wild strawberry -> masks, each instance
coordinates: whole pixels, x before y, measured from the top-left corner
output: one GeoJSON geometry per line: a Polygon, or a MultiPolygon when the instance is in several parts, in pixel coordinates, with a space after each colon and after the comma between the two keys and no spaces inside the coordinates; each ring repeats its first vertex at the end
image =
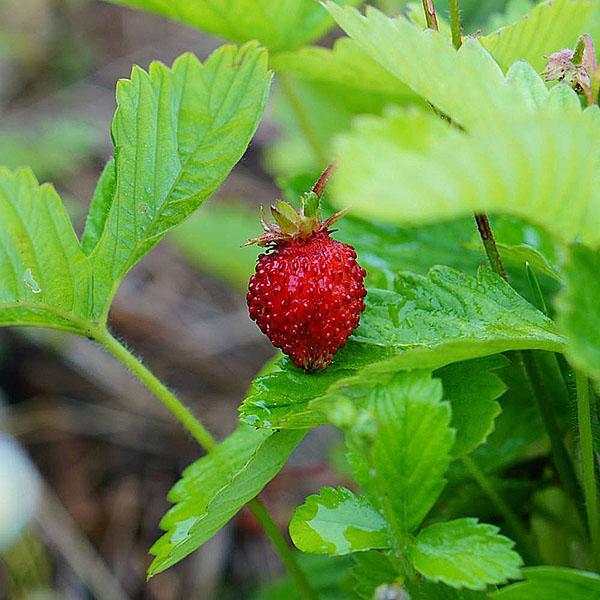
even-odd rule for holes
{"type": "Polygon", "coordinates": [[[275,345],[288,355],[296,366],[309,371],[321,370],[331,363],[338,349],[344,346],[351,332],[358,326],[366,292],[363,282],[366,273],[356,261],[356,252],[351,246],[332,239],[329,227],[343,215],[343,211],[321,222],[319,208],[320,198],[331,171],[330,166],[311,190],[301,198],[302,206],[299,212],[287,203],[278,200],[271,210],[275,223],[269,223],[261,214],[261,219],[265,234],[249,242],[268,247],[268,251],[259,256],[255,273],[250,280],[247,300],[250,316],[275,345]]]}

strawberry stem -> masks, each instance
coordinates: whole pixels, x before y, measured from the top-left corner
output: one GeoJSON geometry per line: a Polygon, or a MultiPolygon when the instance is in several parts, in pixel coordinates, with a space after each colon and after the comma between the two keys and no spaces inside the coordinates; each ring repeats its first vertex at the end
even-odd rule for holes
{"type": "Polygon", "coordinates": [[[459,0],[449,0],[450,18],[452,37],[452,41],[454,46],[457,50],[461,47],[462,43],[462,30],[461,26],[460,15],[459,0]]]}
{"type": "Polygon", "coordinates": [[[422,0],[426,19],[427,27],[432,30],[439,31],[439,27],[437,19],[435,7],[434,0],[422,0]]]}

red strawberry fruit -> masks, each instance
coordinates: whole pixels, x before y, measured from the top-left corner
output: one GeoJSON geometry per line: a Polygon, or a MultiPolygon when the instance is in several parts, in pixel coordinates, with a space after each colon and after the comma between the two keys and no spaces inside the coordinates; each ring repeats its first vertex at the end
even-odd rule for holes
{"type": "Polygon", "coordinates": [[[295,365],[308,371],[321,370],[331,363],[338,349],[344,346],[350,334],[359,324],[360,314],[365,308],[364,299],[366,292],[363,282],[366,273],[357,262],[354,248],[331,238],[330,226],[344,215],[342,211],[322,222],[319,208],[320,198],[331,171],[329,166],[311,191],[301,197],[302,208],[297,212],[289,203],[279,201],[270,208],[275,222],[271,223],[261,216],[265,234],[249,242],[268,247],[267,251],[259,256],[255,273],[250,280],[247,300],[250,316],[276,347],[289,356],[295,365]]]}

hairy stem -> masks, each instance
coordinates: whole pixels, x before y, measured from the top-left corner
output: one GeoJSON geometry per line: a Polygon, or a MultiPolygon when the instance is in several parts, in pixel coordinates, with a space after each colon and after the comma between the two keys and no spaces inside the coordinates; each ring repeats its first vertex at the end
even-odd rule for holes
{"type": "Polygon", "coordinates": [[[459,0],[449,0],[450,18],[451,30],[452,36],[452,40],[454,47],[458,50],[462,44],[462,30],[461,26],[460,15],[459,0]]]}
{"type": "Polygon", "coordinates": [[[531,351],[517,352],[517,358],[530,385],[530,391],[550,440],[552,454],[558,475],[566,491],[573,501],[584,526],[586,521],[581,490],[572,462],[564,444],[562,435],[551,404],[545,380],[535,356],[531,351]]]}
{"type": "Polygon", "coordinates": [[[499,253],[496,244],[487,215],[483,213],[474,215],[475,219],[484,247],[488,259],[491,267],[494,272],[500,275],[503,279],[507,280],[508,278],[499,253]]]}
{"type": "Polygon", "coordinates": [[[427,27],[432,30],[439,31],[439,28],[435,9],[434,0],[422,0],[426,19],[427,27]]]}
{"type": "Polygon", "coordinates": [[[523,558],[528,565],[535,564],[542,564],[537,549],[530,539],[530,537],[525,527],[519,518],[494,487],[492,483],[470,456],[465,456],[461,459],[463,464],[473,479],[478,485],[498,512],[503,518],[509,528],[523,558]]]}
{"type": "Polygon", "coordinates": [[[311,122],[310,117],[306,109],[295,90],[292,83],[286,75],[282,73],[277,73],[277,80],[290,105],[298,124],[320,167],[324,166],[327,162],[327,157],[321,142],[317,131],[311,122]]]}
{"type": "Polygon", "coordinates": [[[596,567],[600,567],[600,523],[597,486],[596,482],[591,417],[590,394],[589,381],[586,376],[579,371],[576,371],[577,405],[583,483],[588,526],[592,545],[592,554],[596,567]]]}
{"type": "Polygon", "coordinates": [[[103,330],[94,337],[106,350],[112,354],[134,374],[163,404],[170,413],[187,429],[192,436],[207,453],[216,448],[217,444],[213,437],[204,426],[180,400],[148,369],[124,346],[107,331],[103,330]]]}
{"type": "Polygon", "coordinates": [[[303,573],[299,567],[293,552],[286,540],[266,509],[263,503],[257,497],[247,504],[248,505],[270,539],[273,545],[276,549],[282,561],[285,565],[289,573],[293,578],[302,597],[307,600],[317,599],[315,595],[303,573]]]}
{"type": "MultiPolygon", "coordinates": [[[[124,346],[105,329],[99,329],[93,332],[94,339],[123,364],[160,400],[167,409],[188,431],[205,451],[209,453],[217,447],[217,442],[196,416],[148,369],[124,346]]],[[[261,501],[257,497],[247,505],[257,518],[291,576],[306,600],[311,600],[316,597],[312,591],[307,579],[298,565],[292,551],[261,501]]]]}

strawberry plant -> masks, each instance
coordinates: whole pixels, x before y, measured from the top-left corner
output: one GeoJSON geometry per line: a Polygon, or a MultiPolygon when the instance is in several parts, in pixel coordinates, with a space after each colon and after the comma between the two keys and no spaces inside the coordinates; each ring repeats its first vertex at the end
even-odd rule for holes
{"type": "MultiPolygon", "coordinates": [[[[112,131],[114,154],[99,179],[82,237],[78,239],[57,193],[26,170],[0,170],[0,325],[53,328],[90,338],[124,363],[186,428],[206,453],[186,469],[168,496],[173,505],[159,524],[164,533],[151,549],[150,577],[166,570],[196,550],[248,503],[285,563],[293,584],[282,582],[271,597],[473,599],[600,598],[600,513],[598,494],[600,359],[600,207],[597,140],[600,144],[600,74],[593,42],[600,34],[600,7],[595,0],[555,0],[532,6],[526,16],[492,33],[465,36],[458,0],[449,0],[447,16],[433,0],[403,7],[401,15],[390,16],[372,6],[361,12],[358,1],[264,0],[118,0],[120,4],[147,9],[241,45],[220,47],[204,63],[184,54],[169,68],[157,62],[119,82],[112,131]],[[236,431],[218,443],[192,413],[109,331],[110,302],[127,272],[217,189],[247,148],[266,107],[273,73],[278,91],[272,107],[283,134],[264,159],[296,209],[279,200],[259,242],[269,247],[260,258],[248,294],[250,315],[284,353],[264,367],[244,398],[236,431]],[[329,557],[325,562],[300,560],[257,497],[309,431],[333,424],[343,435],[345,486],[316,489],[292,515],[288,534],[299,552],[329,557]],[[336,23],[346,33],[330,48],[312,45],[336,23]],[[326,193],[323,179],[310,191],[321,171],[336,161],[326,193]],[[323,585],[322,570],[334,563],[333,584],[323,585]]],[[[507,16],[527,9],[512,2],[507,16]]]]}

